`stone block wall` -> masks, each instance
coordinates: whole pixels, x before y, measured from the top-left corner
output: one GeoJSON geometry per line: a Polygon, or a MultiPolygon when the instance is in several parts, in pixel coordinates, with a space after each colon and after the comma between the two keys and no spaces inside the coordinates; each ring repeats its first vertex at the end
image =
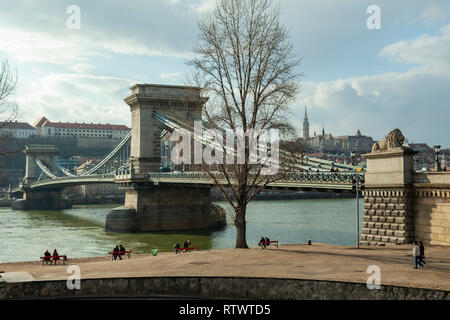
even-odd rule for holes
{"type": "Polygon", "coordinates": [[[412,190],[404,188],[378,189],[367,189],[364,193],[364,218],[361,239],[361,245],[368,245],[406,244],[412,241],[414,234],[414,222],[413,213],[412,190]]]}
{"type": "Polygon", "coordinates": [[[439,245],[450,245],[450,189],[424,188],[415,190],[414,195],[414,227],[416,240],[420,240],[424,242],[424,244],[439,245]]]}
{"type": "Polygon", "coordinates": [[[110,232],[141,232],[171,230],[184,230],[214,228],[221,227],[226,224],[226,215],[224,210],[212,204],[210,196],[210,187],[190,186],[163,185],[151,186],[142,182],[142,184],[135,182],[132,187],[127,187],[125,201],[125,206],[111,210],[106,219],[105,227],[105,231],[110,232]]]}
{"type": "Polygon", "coordinates": [[[82,279],[80,290],[68,290],[66,280],[22,282],[18,283],[0,283],[0,299],[28,299],[32,298],[45,299],[68,298],[147,297],[197,299],[217,298],[222,299],[281,300],[339,300],[343,299],[354,300],[450,300],[450,291],[385,285],[378,289],[370,290],[365,283],[359,283],[332,281],[274,278],[220,277],[141,277],[139,278],[124,278],[82,279]]]}

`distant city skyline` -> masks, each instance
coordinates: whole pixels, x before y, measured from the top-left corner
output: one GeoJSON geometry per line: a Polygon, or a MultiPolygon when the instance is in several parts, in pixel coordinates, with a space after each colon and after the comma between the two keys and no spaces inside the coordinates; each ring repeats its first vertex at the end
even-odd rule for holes
{"type": "MultiPolygon", "coordinates": [[[[450,137],[448,128],[450,92],[450,5],[446,0],[376,1],[357,1],[325,0],[320,2],[301,0],[280,0],[281,20],[289,30],[295,53],[304,58],[298,68],[302,92],[292,105],[292,122],[301,138],[305,104],[308,108],[310,132],[322,133],[322,127],[335,136],[352,135],[358,130],[378,141],[394,128],[399,128],[410,143],[440,144],[444,148],[450,148],[450,137]],[[366,23],[368,16],[366,9],[372,4],[379,6],[381,15],[381,29],[368,30],[366,23]]],[[[18,70],[19,82],[15,96],[10,100],[19,104],[20,112],[18,120],[32,123],[43,114],[54,121],[115,123],[131,126],[129,107],[122,100],[130,94],[129,87],[135,83],[183,84],[186,75],[190,70],[185,62],[190,56],[198,36],[197,19],[214,8],[215,0],[187,0],[111,2],[104,0],[93,1],[82,0],[75,2],[63,0],[58,2],[17,0],[12,8],[5,0],[0,3],[0,60],[6,58],[18,70]],[[69,29],[66,25],[72,13],[66,10],[75,3],[80,9],[80,29],[69,29]]]]}

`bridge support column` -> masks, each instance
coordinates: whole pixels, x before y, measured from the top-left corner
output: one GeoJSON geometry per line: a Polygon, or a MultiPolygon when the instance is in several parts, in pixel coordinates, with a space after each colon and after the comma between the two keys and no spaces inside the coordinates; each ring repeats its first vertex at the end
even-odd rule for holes
{"type": "Polygon", "coordinates": [[[191,87],[147,84],[136,84],[130,88],[132,92],[131,95],[124,100],[130,107],[132,123],[131,152],[130,156],[134,169],[137,174],[144,174],[148,172],[159,172],[161,164],[161,149],[160,142],[163,125],[153,115],[154,112],[179,120],[192,126],[194,123],[189,114],[195,115],[196,117],[201,118],[202,112],[202,107],[206,99],[202,98],[200,94],[200,88],[191,87]]]}
{"type": "Polygon", "coordinates": [[[57,210],[68,209],[72,207],[71,202],[67,200],[62,198],[61,192],[60,190],[54,191],[40,191],[24,190],[23,199],[13,201],[12,206],[12,210],[57,210]]]}
{"type": "Polygon", "coordinates": [[[374,245],[401,244],[411,243],[414,238],[413,186],[413,165],[412,158],[417,152],[407,148],[399,147],[383,152],[374,152],[363,155],[367,160],[367,171],[365,176],[364,209],[364,219],[361,238],[361,244],[374,245]]]}
{"type": "Polygon", "coordinates": [[[35,190],[31,188],[32,184],[39,180],[39,176],[42,172],[35,161],[39,160],[50,172],[57,172],[58,170],[53,161],[58,154],[58,148],[52,145],[26,145],[24,152],[26,156],[26,170],[23,182],[23,198],[12,202],[12,210],[58,210],[71,208],[71,204],[68,200],[62,199],[62,189],[58,188],[50,190],[35,190]]]}
{"type": "Polygon", "coordinates": [[[225,212],[210,202],[210,187],[155,185],[137,184],[131,182],[131,186],[126,190],[125,206],[111,210],[107,217],[105,227],[105,231],[110,232],[139,232],[173,230],[180,230],[213,228],[222,226],[226,224],[225,212]]]}

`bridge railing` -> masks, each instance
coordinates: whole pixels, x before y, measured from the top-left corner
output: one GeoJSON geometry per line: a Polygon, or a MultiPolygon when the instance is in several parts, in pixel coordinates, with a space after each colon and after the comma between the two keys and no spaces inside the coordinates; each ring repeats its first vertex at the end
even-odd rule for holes
{"type": "MultiPolygon", "coordinates": [[[[348,173],[326,172],[291,172],[293,173],[288,173],[279,180],[289,182],[289,181],[316,182],[321,182],[345,184],[351,184],[358,176],[360,182],[364,183],[364,174],[358,173],[348,173]]],[[[150,179],[177,179],[190,180],[194,181],[197,180],[201,181],[214,179],[210,176],[213,175],[218,180],[226,180],[225,174],[221,172],[213,172],[210,174],[206,172],[178,172],[174,173],[148,173],[147,177],[150,179]]],[[[229,176],[233,179],[231,175],[229,176]]]]}

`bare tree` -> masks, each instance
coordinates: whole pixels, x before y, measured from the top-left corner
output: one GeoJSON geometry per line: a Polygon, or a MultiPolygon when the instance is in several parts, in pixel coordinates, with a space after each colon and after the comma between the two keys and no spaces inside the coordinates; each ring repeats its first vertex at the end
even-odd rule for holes
{"type": "Polygon", "coordinates": [[[17,115],[17,106],[14,104],[8,102],[7,98],[13,94],[16,88],[17,80],[17,73],[11,70],[11,68],[7,60],[1,61],[0,70],[0,117],[1,115],[0,121],[5,122],[13,120],[17,115]]]}
{"type": "MultiPolygon", "coordinates": [[[[18,113],[18,109],[17,105],[8,101],[8,97],[12,95],[16,89],[17,79],[17,73],[12,70],[7,60],[6,59],[0,63],[0,158],[6,156],[8,153],[4,145],[9,135],[1,129],[7,126],[9,122],[16,118],[18,113]]],[[[0,181],[2,177],[1,163],[0,164],[0,181]]]]}
{"type": "MultiPolygon", "coordinates": [[[[255,163],[252,158],[252,140],[258,140],[262,133],[276,129],[281,131],[284,137],[289,137],[294,131],[289,122],[289,105],[294,99],[299,90],[298,79],[300,75],[294,71],[301,60],[293,54],[293,48],[288,39],[288,32],[280,22],[279,7],[274,5],[271,0],[218,0],[214,11],[197,22],[200,30],[199,43],[193,50],[195,57],[187,62],[195,69],[188,82],[204,89],[202,93],[209,98],[203,109],[203,119],[213,128],[224,131],[228,130],[244,142],[243,154],[244,160],[234,165],[219,163],[206,169],[232,209],[231,214],[236,230],[236,248],[248,248],[246,237],[246,212],[248,203],[270,183],[282,179],[289,165],[272,174],[263,174],[264,169],[269,166],[270,157],[261,158],[255,163]],[[254,130],[255,136],[245,133],[254,130]]],[[[229,152],[229,148],[234,147],[234,143],[230,146],[222,145],[223,154],[229,152]]]]}

